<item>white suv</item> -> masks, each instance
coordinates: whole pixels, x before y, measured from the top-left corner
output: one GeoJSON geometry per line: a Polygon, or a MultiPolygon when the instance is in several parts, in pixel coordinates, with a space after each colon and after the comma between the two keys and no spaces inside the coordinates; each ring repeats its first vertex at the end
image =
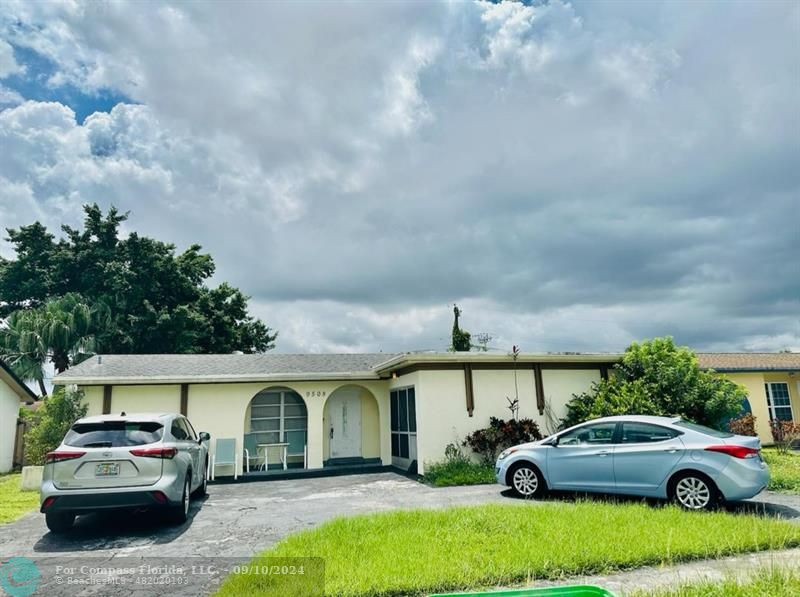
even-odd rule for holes
{"type": "Polygon", "coordinates": [[[206,433],[197,434],[187,418],[178,414],[128,414],[85,417],[75,422],[59,447],[46,455],[40,498],[40,511],[45,514],[47,526],[53,533],[64,532],[71,528],[76,515],[102,510],[117,509],[168,509],[172,520],[179,524],[187,520],[190,495],[204,495],[207,487],[208,445],[210,436],[206,433]]]}

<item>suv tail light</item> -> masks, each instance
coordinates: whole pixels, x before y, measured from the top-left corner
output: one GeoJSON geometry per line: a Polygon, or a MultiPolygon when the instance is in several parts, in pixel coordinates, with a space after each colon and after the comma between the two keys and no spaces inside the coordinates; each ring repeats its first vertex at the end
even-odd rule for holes
{"type": "Polygon", "coordinates": [[[158,447],[154,448],[149,448],[131,449],[130,451],[132,455],[136,456],[154,458],[170,459],[174,458],[177,453],[177,449],[174,447],[158,447]]]}
{"type": "Polygon", "coordinates": [[[46,454],[45,459],[45,464],[49,463],[53,463],[71,460],[79,458],[85,455],[87,453],[83,451],[54,451],[46,454]]]}
{"type": "Polygon", "coordinates": [[[744,446],[728,445],[715,445],[704,448],[708,451],[716,452],[726,454],[735,458],[744,459],[755,458],[759,453],[759,449],[744,446]]]}

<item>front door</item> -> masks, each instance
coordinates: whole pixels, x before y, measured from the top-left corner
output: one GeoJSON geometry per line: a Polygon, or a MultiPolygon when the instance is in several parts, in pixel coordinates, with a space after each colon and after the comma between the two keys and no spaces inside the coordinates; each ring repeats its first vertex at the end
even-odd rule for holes
{"type": "Polygon", "coordinates": [[[362,453],[361,436],[361,403],[359,391],[337,391],[329,400],[329,424],[330,458],[339,458],[360,457],[362,453]]]}

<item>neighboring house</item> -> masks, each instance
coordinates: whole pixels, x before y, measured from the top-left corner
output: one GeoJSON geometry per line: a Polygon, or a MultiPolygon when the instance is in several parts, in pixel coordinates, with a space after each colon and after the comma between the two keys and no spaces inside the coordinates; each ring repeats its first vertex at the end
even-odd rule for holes
{"type": "Polygon", "coordinates": [[[35,395],[13,372],[0,358],[0,473],[9,472],[13,468],[14,452],[16,439],[18,415],[21,402],[31,402],[36,399],[35,395]]]}
{"type": "Polygon", "coordinates": [[[312,469],[345,464],[380,464],[424,471],[424,463],[443,459],[446,445],[460,442],[469,432],[488,426],[490,417],[510,418],[507,397],[513,399],[518,388],[521,417],[536,419],[544,433],[553,428],[552,422],[564,414],[566,401],[602,378],[620,355],[600,354],[521,354],[515,364],[509,355],[481,353],[334,354],[271,354],[247,355],[104,355],[87,360],[56,377],[55,384],[80,386],[85,392],[90,414],[159,411],[186,413],[197,432],[208,431],[214,439],[235,437],[240,454],[247,440],[270,452],[270,462],[277,460],[285,442],[293,465],[312,469]]]}
{"type": "MultiPolygon", "coordinates": [[[[519,394],[519,417],[535,419],[544,434],[552,432],[573,395],[589,389],[620,359],[620,354],[521,354],[515,363],[508,354],[424,352],[393,354],[126,355],[96,356],[60,374],[53,383],[83,388],[90,414],[159,411],[180,412],[187,415],[197,430],[211,433],[213,451],[216,438],[234,438],[240,455],[247,444],[257,465],[256,452],[276,464],[285,446],[290,466],[312,469],[342,465],[379,464],[423,472],[425,463],[443,459],[447,444],[461,442],[468,433],[488,426],[490,417],[509,418],[508,400],[519,394]]],[[[736,354],[698,354],[702,367],[716,369],[748,387],[753,414],[758,418],[758,431],[764,443],[771,443],[767,411],[780,418],[790,418],[798,409],[800,354],[736,354]]]]}
{"type": "Polygon", "coordinates": [[[800,421],[800,353],[699,353],[698,356],[701,367],[714,370],[745,387],[749,395],[748,400],[751,411],[756,420],[756,430],[763,444],[773,444],[769,421],[773,419],[800,421]]]}

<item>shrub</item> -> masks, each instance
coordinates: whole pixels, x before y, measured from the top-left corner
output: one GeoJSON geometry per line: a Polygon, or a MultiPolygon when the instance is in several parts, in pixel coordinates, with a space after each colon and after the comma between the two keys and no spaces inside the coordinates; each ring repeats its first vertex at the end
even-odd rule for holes
{"type": "Polygon", "coordinates": [[[538,424],[531,419],[512,419],[507,421],[491,416],[489,427],[477,430],[467,436],[462,445],[467,446],[480,457],[481,461],[493,465],[499,453],[504,449],[515,445],[538,440],[542,438],[538,424]]]}
{"type": "Polygon", "coordinates": [[[449,444],[445,451],[445,460],[441,462],[426,463],[424,480],[436,486],[490,484],[495,482],[493,465],[473,462],[461,449],[457,444],[449,444]]]}
{"type": "Polygon", "coordinates": [[[775,445],[779,453],[785,454],[788,453],[794,443],[800,441],[800,424],[790,421],[772,419],[770,422],[770,427],[775,445]]]}
{"type": "Polygon", "coordinates": [[[43,465],[47,453],[57,448],[73,423],[78,419],[86,415],[87,405],[82,404],[83,395],[82,391],[68,391],[63,388],[58,388],[50,397],[45,400],[44,404],[34,416],[31,428],[25,435],[24,440],[25,444],[26,462],[35,465],[43,465]]]}
{"type": "Polygon", "coordinates": [[[744,388],[713,372],[701,370],[695,354],[687,348],[676,346],[671,338],[657,338],[640,344],[634,343],[627,348],[621,362],[614,367],[609,378],[593,385],[591,391],[575,396],[567,405],[567,415],[562,421],[562,427],[568,427],[594,418],[623,414],[681,416],[691,421],[719,429],[725,421],[741,413],[741,405],[747,396],[744,388]]]}
{"type": "Polygon", "coordinates": [[[757,436],[755,422],[756,424],[756,418],[751,413],[747,413],[737,418],[731,419],[728,425],[730,432],[740,435],[751,436],[757,436]]]}

